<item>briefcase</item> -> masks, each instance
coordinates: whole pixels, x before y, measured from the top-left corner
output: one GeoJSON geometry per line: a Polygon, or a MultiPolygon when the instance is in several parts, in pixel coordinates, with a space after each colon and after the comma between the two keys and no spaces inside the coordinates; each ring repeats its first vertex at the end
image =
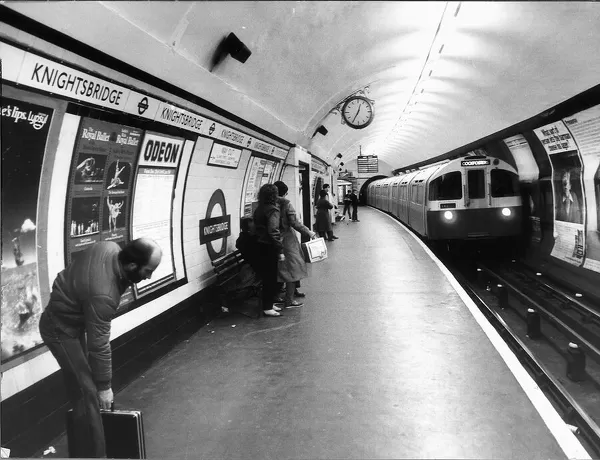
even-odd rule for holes
{"type": "MultiPolygon", "coordinates": [[[[144,429],[142,415],[141,411],[123,410],[113,410],[109,411],[101,410],[101,415],[104,429],[106,446],[106,453],[108,458],[141,459],[146,459],[144,429]]],[[[75,437],[73,433],[73,411],[71,408],[67,413],[67,428],[68,446],[70,458],[74,457],[74,453],[78,451],[75,437]]]]}
{"type": "Polygon", "coordinates": [[[322,237],[302,243],[302,247],[304,254],[306,262],[313,263],[318,262],[327,258],[327,249],[325,241],[322,237]]]}

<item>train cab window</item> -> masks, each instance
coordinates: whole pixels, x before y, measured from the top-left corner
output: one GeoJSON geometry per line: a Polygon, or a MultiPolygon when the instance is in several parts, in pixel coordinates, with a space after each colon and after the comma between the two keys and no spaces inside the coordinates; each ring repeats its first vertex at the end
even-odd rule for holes
{"type": "Polygon", "coordinates": [[[493,169],[491,172],[491,191],[492,197],[500,197],[519,196],[519,184],[518,175],[509,171],[497,169],[493,169]]]}
{"type": "Polygon", "coordinates": [[[462,198],[462,180],[460,171],[456,171],[445,174],[431,181],[429,191],[429,201],[448,200],[456,200],[462,198]]]}
{"type": "Polygon", "coordinates": [[[476,199],[485,198],[485,170],[468,170],[468,194],[470,199],[476,199]]]}

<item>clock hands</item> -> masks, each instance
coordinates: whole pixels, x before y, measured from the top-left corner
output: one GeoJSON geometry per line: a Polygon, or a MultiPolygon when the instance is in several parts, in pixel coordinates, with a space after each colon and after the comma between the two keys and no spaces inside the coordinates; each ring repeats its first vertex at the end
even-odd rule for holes
{"type": "Polygon", "coordinates": [[[353,122],[355,121],[360,111],[361,107],[360,105],[359,108],[355,116],[352,121],[353,122]]]}

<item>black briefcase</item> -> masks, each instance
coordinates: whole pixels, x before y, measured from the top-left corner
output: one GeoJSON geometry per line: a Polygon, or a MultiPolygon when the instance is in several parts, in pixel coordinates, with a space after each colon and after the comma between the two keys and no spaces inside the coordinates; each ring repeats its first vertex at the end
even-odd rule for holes
{"type": "MultiPolygon", "coordinates": [[[[146,459],[144,429],[142,415],[141,411],[119,410],[114,410],[108,411],[102,410],[101,415],[105,434],[106,452],[108,458],[139,459],[146,459]]],[[[67,431],[69,455],[73,458],[73,453],[77,451],[76,446],[77,440],[73,434],[73,411],[71,408],[67,413],[67,431]]]]}

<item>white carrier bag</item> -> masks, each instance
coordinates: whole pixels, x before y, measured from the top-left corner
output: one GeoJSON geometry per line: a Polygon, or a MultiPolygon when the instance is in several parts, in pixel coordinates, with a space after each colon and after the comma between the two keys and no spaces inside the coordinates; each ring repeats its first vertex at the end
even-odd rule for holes
{"type": "Polygon", "coordinates": [[[318,262],[327,258],[327,249],[324,238],[320,237],[309,241],[302,244],[302,248],[304,253],[306,262],[313,263],[318,262]]]}

